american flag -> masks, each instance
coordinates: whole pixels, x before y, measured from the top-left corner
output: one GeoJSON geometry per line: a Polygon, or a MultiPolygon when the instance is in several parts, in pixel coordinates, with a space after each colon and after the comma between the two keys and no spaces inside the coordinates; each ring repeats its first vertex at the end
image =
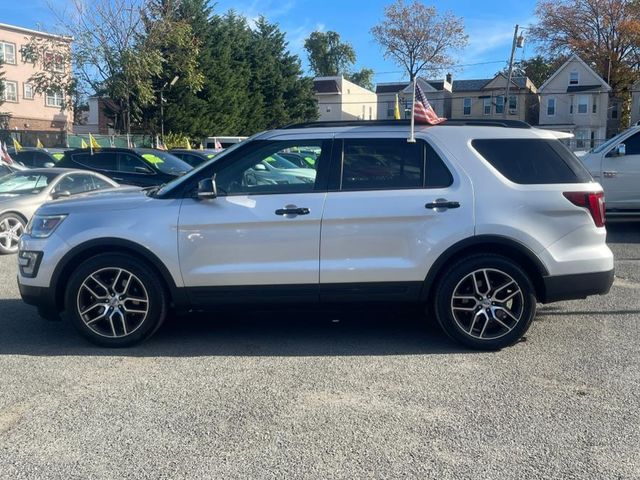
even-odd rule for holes
{"type": "Polygon", "coordinates": [[[10,165],[13,164],[13,160],[8,151],[7,147],[6,142],[0,142],[0,163],[3,162],[10,165]]]}
{"type": "Polygon", "coordinates": [[[442,118],[438,116],[430,104],[420,86],[416,81],[415,89],[414,118],[416,123],[424,123],[434,125],[444,122],[447,118],[442,118]]]}

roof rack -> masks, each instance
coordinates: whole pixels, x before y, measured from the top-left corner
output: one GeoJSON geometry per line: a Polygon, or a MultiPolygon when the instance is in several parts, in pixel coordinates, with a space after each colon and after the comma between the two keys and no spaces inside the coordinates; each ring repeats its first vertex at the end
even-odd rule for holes
{"type": "MultiPolygon", "coordinates": [[[[403,120],[363,120],[331,121],[321,121],[298,123],[285,126],[284,129],[296,129],[326,127],[345,127],[368,126],[410,126],[410,120],[405,119],[403,120]]],[[[532,126],[526,122],[518,120],[502,119],[465,119],[461,120],[448,120],[439,125],[448,126],[487,126],[509,128],[515,128],[528,129],[532,126]]],[[[418,127],[427,125],[421,124],[417,124],[418,127]]]]}

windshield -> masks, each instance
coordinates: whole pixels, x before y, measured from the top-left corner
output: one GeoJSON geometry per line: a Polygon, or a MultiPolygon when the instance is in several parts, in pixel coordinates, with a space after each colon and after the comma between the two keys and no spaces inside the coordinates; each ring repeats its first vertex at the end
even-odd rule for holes
{"type": "Polygon", "coordinates": [[[250,141],[260,136],[263,132],[261,132],[241,142],[235,144],[231,146],[215,156],[215,157],[203,163],[191,170],[185,175],[169,182],[156,191],[151,191],[152,195],[162,196],[167,194],[174,188],[198,173],[198,172],[224,157],[228,154],[245,145],[250,141]]]}
{"type": "Polygon", "coordinates": [[[603,151],[607,150],[619,141],[621,137],[627,133],[626,131],[625,131],[613,137],[601,145],[591,150],[594,153],[599,153],[603,151]]]}
{"type": "Polygon", "coordinates": [[[141,149],[136,151],[143,157],[143,159],[155,169],[163,173],[171,175],[181,175],[191,170],[191,166],[170,153],[158,150],[146,149],[141,149]]]}
{"type": "Polygon", "coordinates": [[[272,154],[271,156],[267,157],[264,161],[270,165],[278,169],[293,169],[300,168],[293,163],[277,154],[272,154]]]}
{"type": "Polygon", "coordinates": [[[23,194],[36,194],[41,192],[58,175],[51,173],[35,173],[26,171],[24,172],[19,172],[0,178],[0,193],[23,194]]]}

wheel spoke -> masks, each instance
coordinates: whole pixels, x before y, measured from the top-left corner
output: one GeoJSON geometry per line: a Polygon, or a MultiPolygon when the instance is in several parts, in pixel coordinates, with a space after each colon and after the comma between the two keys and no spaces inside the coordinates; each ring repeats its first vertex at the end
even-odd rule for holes
{"type": "Polygon", "coordinates": [[[456,324],[467,335],[480,340],[493,340],[501,337],[512,331],[519,323],[523,315],[525,302],[518,282],[508,274],[500,270],[492,268],[481,268],[469,273],[460,280],[454,289],[450,302],[451,313],[456,324]],[[497,286],[494,291],[492,285],[497,286]]]}
{"type": "Polygon", "coordinates": [[[95,271],[87,276],[78,291],[77,298],[77,311],[87,327],[97,335],[110,338],[122,338],[130,335],[144,323],[149,315],[150,301],[145,285],[132,273],[124,268],[114,267],[108,267],[95,271]],[[129,291],[135,292],[135,296],[129,295],[129,291]],[[105,311],[100,312],[99,307],[103,307],[105,311]],[[105,293],[99,295],[100,290],[105,293]]]}
{"type": "Polygon", "coordinates": [[[98,307],[102,307],[105,308],[105,312],[106,310],[107,306],[101,303],[97,303],[93,305],[81,312],[80,315],[83,316],[92,311],[93,310],[98,307]]]}

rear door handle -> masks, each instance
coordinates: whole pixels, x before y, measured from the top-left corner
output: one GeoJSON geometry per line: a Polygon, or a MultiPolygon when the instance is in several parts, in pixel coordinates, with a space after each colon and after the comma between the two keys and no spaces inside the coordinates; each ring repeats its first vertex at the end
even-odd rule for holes
{"type": "Polygon", "coordinates": [[[611,178],[616,177],[618,172],[616,171],[603,171],[603,176],[606,178],[611,178]]]}
{"type": "Polygon", "coordinates": [[[282,215],[280,216],[289,215],[307,215],[310,213],[310,209],[305,207],[290,207],[288,206],[282,209],[277,209],[275,212],[276,215],[282,215]]]}
{"type": "Polygon", "coordinates": [[[425,208],[430,209],[454,209],[460,207],[460,203],[456,201],[448,201],[445,199],[438,199],[434,202],[425,204],[425,208]]]}

